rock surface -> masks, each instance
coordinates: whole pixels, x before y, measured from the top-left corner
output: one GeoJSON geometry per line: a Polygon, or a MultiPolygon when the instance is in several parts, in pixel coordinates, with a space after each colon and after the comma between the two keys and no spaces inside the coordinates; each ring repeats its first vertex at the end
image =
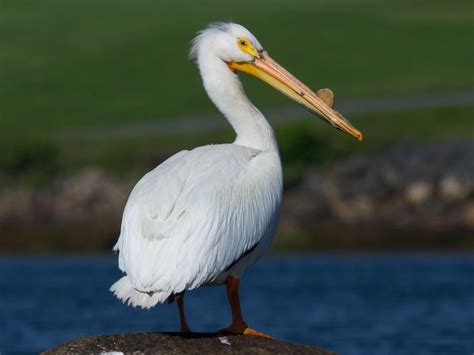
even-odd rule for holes
{"type": "Polygon", "coordinates": [[[474,222],[469,206],[474,202],[474,141],[462,142],[407,142],[398,144],[384,151],[368,156],[354,156],[338,161],[327,167],[306,171],[300,184],[286,193],[282,210],[282,223],[295,225],[301,230],[316,231],[322,223],[331,223],[335,225],[365,225],[411,230],[434,232],[447,232],[464,230],[472,235],[474,222]]]}
{"type": "Polygon", "coordinates": [[[335,353],[314,346],[294,344],[252,336],[232,335],[220,335],[213,333],[193,333],[189,334],[179,333],[129,333],[131,334],[109,335],[84,337],[58,346],[41,354],[75,354],[82,353],[105,354],[123,354],[130,353],[139,354],[143,353],[156,354],[226,354],[230,353],[247,354],[306,354],[327,355],[335,353]]]}

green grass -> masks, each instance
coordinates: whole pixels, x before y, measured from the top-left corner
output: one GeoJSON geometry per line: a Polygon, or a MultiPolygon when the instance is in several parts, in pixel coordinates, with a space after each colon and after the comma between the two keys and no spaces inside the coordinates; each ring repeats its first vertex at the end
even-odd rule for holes
{"type": "MultiPolygon", "coordinates": [[[[103,167],[116,174],[139,175],[176,150],[214,142],[232,141],[231,131],[140,138],[93,141],[62,139],[60,133],[77,129],[108,129],[119,123],[147,120],[161,120],[216,111],[204,92],[196,66],[187,59],[189,40],[210,21],[234,19],[253,31],[273,57],[313,88],[330,87],[336,92],[336,98],[469,89],[474,88],[474,52],[472,44],[474,29],[474,11],[471,1],[385,1],[379,0],[257,1],[243,0],[232,2],[213,1],[89,0],[0,0],[0,170],[0,183],[6,179],[31,184],[45,183],[50,177],[91,165],[103,167]]],[[[401,139],[415,139],[472,137],[472,107],[423,110],[349,118],[365,133],[366,139],[362,144],[335,131],[321,122],[308,119],[276,127],[289,180],[297,178],[302,167],[311,164],[324,164],[351,152],[372,152],[401,139]]],[[[243,77],[245,90],[258,107],[288,103],[287,98],[252,78],[243,77]]]]}
{"type": "Polygon", "coordinates": [[[474,107],[463,107],[461,108],[440,108],[412,110],[399,112],[374,114],[363,116],[355,116],[351,120],[364,134],[364,140],[359,142],[349,136],[338,131],[326,124],[309,119],[302,120],[293,124],[277,127],[277,132],[283,163],[285,175],[285,182],[287,186],[298,181],[307,166],[324,166],[340,158],[355,154],[374,154],[394,144],[406,141],[415,140],[420,141],[435,140],[442,144],[443,140],[474,139],[474,130],[466,128],[472,127],[472,120],[474,116],[474,107]]]}
{"type": "MultiPolygon", "coordinates": [[[[195,33],[211,21],[232,19],[243,24],[254,32],[273,57],[314,88],[331,87],[338,97],[347,97],[469,88],[474,87],[473,22],[474,13],[472,2],[467,0],[448,1],[319,0],[291,1],[209,1],[93,0],[1,0],[0,5],[0,137],[2,144],[18,145],[29,139],[49,141],[59,129],[79,127],[109,126],[119,122],[170,117],[213,111],[213,107],[205,95],[195,65],[187,60],[188,45],[195,33]]],[[[246,90],[258,106],[273,105],[287,102],[284,97],[254,80],[245,79],[246,90]]]]}
{"type": "Polygon", "coordinates": [[[306,120],[300,123],[305,127],[301,131],[310,132],[319,137],[329,146],[328,150],[341,154],[347,154],[351,152],[374,152],[401,141],[418,140],[470,139],[474,138],[474,130],[470,129],[474,115],[474,107],[450,107],[410,110],[398,112],[370,114],[363,116],[356,116],[351,119],[355,126],[364,133],[364,140],[360,143],[348,136],[336,131],[327,124],[315,125],[310,121],[306,120]]]}
{"type": "MultiPolygon", "coordinates": [[[[323,166],[339,158],[354,154],[373,154],[397,142],[413,140],[436,140],[440,142],[451,139],[474,139],[474,131],[466,128],[472,126],[474,107],[451,108],[447,107],[404,111],[400,112],[350,117],[351,121],[365,134],[364,142],[359,142],[349,136],[338,131],[314,117],[306,117],[296,122],[277,125],[275,128],[283,161],[286,183],[291,184],[298,180],[305,167],[313,165],[323,166]]],[[[142,138],[92,141],[76,140],[62,141],[37,139],[20,149],[6,147],[0,157],[0,169],[7,173],[7,179],[28,184],[41,184],[57,174],[70,173],[87,166],[95,166],[103,168],[115,175],[129,178],[134,181],[167,157],[182,149],[191,149],[196,146],[213,143],[224,143],[233,141],[233,133],[228,129],[195,134],[158,136],[142,138]]]]}

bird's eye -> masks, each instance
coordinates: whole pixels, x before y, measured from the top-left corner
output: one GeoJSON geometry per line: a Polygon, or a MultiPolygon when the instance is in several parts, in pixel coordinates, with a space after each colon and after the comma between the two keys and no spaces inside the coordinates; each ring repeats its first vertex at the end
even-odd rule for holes
{"type": "Polygon", "coordinates": [[[247,44],[245,40],[241,40],[240,43],[240,45],[244,46],[248,45],[247,44]]]}

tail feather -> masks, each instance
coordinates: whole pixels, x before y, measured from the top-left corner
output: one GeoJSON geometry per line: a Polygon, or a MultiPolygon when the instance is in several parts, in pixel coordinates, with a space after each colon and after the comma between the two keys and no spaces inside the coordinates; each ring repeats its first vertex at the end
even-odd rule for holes
{"type": "Polygon", "coordinates": [[[114,293],[115,296],[123,302],[134,307],[139,307],[147,309],[151,308],[157,304],[166,302],[172,292],[152,292],[154,293],[141,292],[135,289],[129,279],[128,276],[124,276],[116,282],[111,286],[110,291],[114,293]]]}

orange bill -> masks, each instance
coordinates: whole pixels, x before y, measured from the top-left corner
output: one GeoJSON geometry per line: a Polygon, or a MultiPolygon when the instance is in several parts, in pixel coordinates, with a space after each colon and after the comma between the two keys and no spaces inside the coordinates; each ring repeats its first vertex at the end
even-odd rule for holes
{"type": "Polygon", "coordinates": [[[364,139],[362,133],[358,130],[346,119],[341,114],[334,110],[328,105],[310,89],[270,57],[267,52],[263,52],[251,62],[244,62],[240,63],[234,62],[229,62],[228,65],[232,70],[244,72],[262,80],[303,106],[313,113],[319,116],[336,128],[360,140],[364,139]]]}

